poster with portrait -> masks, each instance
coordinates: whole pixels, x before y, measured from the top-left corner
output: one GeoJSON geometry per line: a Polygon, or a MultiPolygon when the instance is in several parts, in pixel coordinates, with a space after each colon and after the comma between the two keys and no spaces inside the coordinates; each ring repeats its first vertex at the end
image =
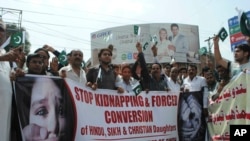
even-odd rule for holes
{"type": "Polygon", "coordinates": [[[188,141],[186,140],[195,141],[201,141],[205,140],[206,130],[206,123],[205,118],[203,112],[203,96],[202,92],[198,91],[196,92],[186,92],[181,94],[180,97],[179,101],[178,118],[178,129],[179,139],[182,141],[188,141]]]}
{"type": "Polygon", "coordinates": [[[15,95],[17,106],[17,110],[19,118],[23,141],[36,140],[53,140],[68,141],[73,140],[74,135],[75,131],[75,118],[73,105],[69,94],[65,86],[64,80],[58,77],[38,76],[32,75],[28,75],[25,77],[18,77],[15,82],[15,95]]]}
{"type": "Polygon", "coordinates": [[[200,63],[199,58],[198,52],[199,48],[199,35],[198,26],[194,25],[181,24],[177,23],[156,23],[152,24],[147,24],[129,25],[117,27],[109,28],[98,31],[91,33],[91,51],[92,65],[94,66],[99,63],[98,58],[98,53],[101,48],[104,48],[111,44],[114,46],[112,60],[112,64],[120,64],[124,62],[130,63],[134,63],[137,58],[137,51],[135,46],[137,42],[141,43],[143,48],[143,52],[147,63],[151,63],[154,62],[153,54],[151,48],[154,45],[156,45],[158,51],[157,58],[159,62],[163,63],[170,62],[174,58],[176,62],[188,63],[200,63]],[[136,33],[134,28],[136,25],[139,29],[136,33]]]}

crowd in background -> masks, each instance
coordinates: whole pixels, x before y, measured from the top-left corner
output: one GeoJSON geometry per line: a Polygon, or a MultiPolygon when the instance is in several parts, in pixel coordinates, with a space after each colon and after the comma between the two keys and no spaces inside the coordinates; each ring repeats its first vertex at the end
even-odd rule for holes
{"type": "MultiPolygon", "coordinates": [[[[112,45],[108,47],[101,49],[98,54],[99,63],[99,67],[88,68],[82,66],[84,53],[80,49],[72,50],[67,55],[67,64],[63,65],[58,61],[58,57],[61,53],[51,46],[46,45],[25,56],[23,52],[22,46],[12,49],[8,52],[5,52],[4,49],[0,49],[0,79],[1,83],[0,88],[0,137],[5,141],[9,141],[11,136],[10,134],[11,122],[12,100],[13,90],[11,81],[15,81],[16,77],[21,77],[27,74],[57,76],[64,78],[68,78],[90,87],[94,90],[99,89],[108,89],[117,90],[118,94],[129,93],[133,93],[133,88],[138,84],[143,88],[141,89],[150,94],[150,91],[184,92],[193,91],[202,91],[203,95],[203,106],[205,117],[208,117],[207,105],[208,107],[208,99],[216,100],[225,85],[234,77],[241,72],[245,72],[250,66],[249,58],[250,54],[250,46],[247,44],[243,44],[235,47],[234,55],[235,61],[239,64],[233,67],[232,62],[224,60],[220,54],[219,45],[219,39],[216,35],[214,38],[214,58],[218,65],[213,67],[209,66],[204,67],[201,72],[198,72],[197,65],[189,63],[187,67],[179,68],[174,63],[163,66],[157,60],[149,68],[146,62],[144,56],[141,43],[138,42],[135,46],[138,52],[138,57],[133,65],[126,64],[114,65],[112,63],[112,45]],[[50,59],[50,53],[54,54],[54,58],[50,59]]],[[[0,45],[3,44],[6,39],[5,26],[2,21],[0,24],[0,45]]],[[[155,57],[158,54],[157,47],[153,45],[152,50],[155,57]]],[[[246,38],[249,43],[249,37],[246,37],[246,38]]]]}

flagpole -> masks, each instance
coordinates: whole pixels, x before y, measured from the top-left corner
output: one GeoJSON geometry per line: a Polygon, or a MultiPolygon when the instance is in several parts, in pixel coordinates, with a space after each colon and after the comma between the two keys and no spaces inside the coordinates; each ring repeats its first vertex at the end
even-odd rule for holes
{"type": "Polygon", "coordinates": [[[25,31],[22,31],[23,38],[21,39],[23,39],[22,44],[23,42],[23,51],[25,54],[25,43],[26,35],[25,31]]]}

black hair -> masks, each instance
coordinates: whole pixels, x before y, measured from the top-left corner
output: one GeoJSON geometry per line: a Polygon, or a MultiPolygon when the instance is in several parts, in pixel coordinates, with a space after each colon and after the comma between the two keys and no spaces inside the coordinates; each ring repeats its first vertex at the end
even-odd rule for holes
{"type": "Polygon", "coordinates": [[[247,44],[241,44],[237,46],[236,45],[235,50],[237,48],[243,51],[244,52],[248,52],[248,58],[247,56],[248,60],[250,56],[250,46],[247,44]]]}
{"type": "Polygon", "coordinates": [[[159,63],[153,63],[151,66],[152,69],[152,65],[156,64],[160,67],[160,71],[162,69],[162,65],[159,63]]]}
{"type": "Polygon", "coordinates": [[[178,24],[174,23],[172,24],[171,25],[171,30],[173,27],[177,27],[179,30],[179,28],[178,24]]]}
{"type": "Polygon", "coordinates": [[[197,70],[197,66],[193,64],[189,64],[188,67],[195,68],[195,70],[197,70]]]}
{"type": "Polygon", "coordinates": [[[185,70],[187,73],[187,68],[183,68],[185,67],[179,69],[179,73],[183,70],[185,70]]]}
{"type": "Polygon", "coordinates": [[[100,58],[103,52],[106,51],[110,52],[110,53],[112,57],[112,51],[108,48],[102,48],[98,54],[99,59],[100,58]]]}
{"type": "Polygon", "coordinates": [[[163,67],[165,68],[169,67],[172,68],[172,65],[168,63],[163,67]]]}
{"type": "Polygon", "coordinates": [[[47,50],[46,50],[42,48],[39,48],[33,52],[36,53],[40,51],[42,51],[46,53],[48,57],[49,60],[50,56],[47,50]]]}
{"type": "Polygon", "coordinates": [[[82,51],[77,49],[78,50],[73,49],[75,50],[71,50],[70,53],[69,53],[66,55],[72,56],[73,52],[80,51],[82,54],[83,56],[83,52],[82,51]]]}
{"type": "Polygon", "coordinates": [[[29,54],[27,57],[26,63],[29,64],[30,60],[33,58],[43,58],[40,54],[36,53],[32,53],[34,54],[29,54]]]}
{"type": "Polygon", "coordinates": [[[219,68],[223,68],[225,71],[225,73],[229,73],[229,69],[224,67],[221,65],[217,65],[216,67],[217,71],[219,68]]]}
{"type": "Polygon", "coordinates": [[[126,68],[128,68],[131,72],[132,70],[130,66],[130,65],[126,65],[122,67],[122,71],[126,68]]]}
{"type": "Polygon", "coordinates": [[[202,68],[202,73],[210,71],[210,68],[206,66],[202,68]]]}

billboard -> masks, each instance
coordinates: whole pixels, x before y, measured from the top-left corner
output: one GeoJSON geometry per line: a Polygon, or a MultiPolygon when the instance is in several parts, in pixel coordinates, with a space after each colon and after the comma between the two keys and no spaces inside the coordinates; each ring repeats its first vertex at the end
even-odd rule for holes
{"type": "MultiPolygon", "coordinates": [[[[246,42],[245,37],[241,32],[239,21],[239,20],[238,16],[235,16],[233,17],[228,20],[229,30],[230,37],[231,49],[232,53],[234,50],[235,46],[245,43],[247,43],[247,40],[246,42]]],[[[247,16],[250,20],[250,11],[249,11],[247,12],[246,13],[247,16]]]]}
{"type": "Polygon", "coordinates": [[[99,64],[98,57],[98,53],[101,48],[106,48],[110,44],[114,45],[112,60],[112,64],[131,63],[135,63],[137,56],[137,50],[135,46],[138,41],[142,44],[145,57],[147,63],[153,63],[154,61],[153,54],[151,50],[152,46],[157,43],[158,54],[157,57],[159,62],[164,63],[171,62],[171,59],[174,58],[176,62],[180,62],[187,63],[187,62],[194,63],[200,63],[198,55],[199,45],[199,37],[198,26],[193,25],[179,24],[173,24],[171,31],[171,27],[172,23],[156,23],[152,24],[145,24],[129,25],[117,27],[109,28],[98,31],[91,33],[91,50],[92,66],[95,66],[99,64]],[[135,27],[139,27],[139,31],[135,32],[135,27]]]}

